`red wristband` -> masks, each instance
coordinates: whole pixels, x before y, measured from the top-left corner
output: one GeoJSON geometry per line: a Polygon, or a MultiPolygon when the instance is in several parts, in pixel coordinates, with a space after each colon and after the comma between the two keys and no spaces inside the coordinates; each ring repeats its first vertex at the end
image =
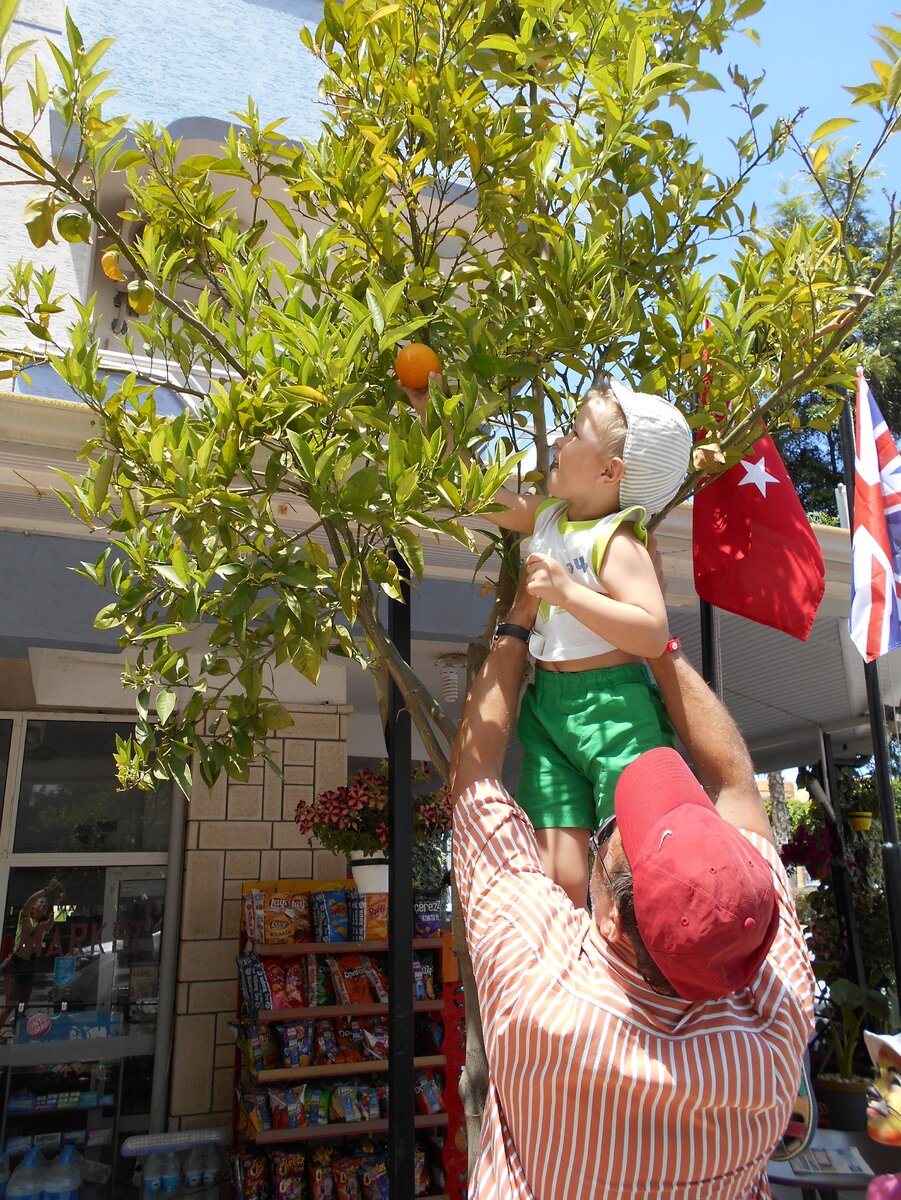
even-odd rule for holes
{"type": "Polygon", "coordinates": [[[676,637],[672,637],[668,641],[663,652],[663,655],[672,654],[682,649],[682,647],[680,638],[676,637]]]}

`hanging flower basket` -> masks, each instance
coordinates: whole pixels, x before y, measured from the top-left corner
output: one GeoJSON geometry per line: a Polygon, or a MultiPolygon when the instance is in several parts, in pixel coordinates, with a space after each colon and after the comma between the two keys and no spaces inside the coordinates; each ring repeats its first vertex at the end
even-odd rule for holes
{"type": "Polygon", "coordinates": [[[870,811],[852,811],[847,813],[847,819],[852,830],[859,832],[867,831],[871,828],[873,817],[870,811]]]}

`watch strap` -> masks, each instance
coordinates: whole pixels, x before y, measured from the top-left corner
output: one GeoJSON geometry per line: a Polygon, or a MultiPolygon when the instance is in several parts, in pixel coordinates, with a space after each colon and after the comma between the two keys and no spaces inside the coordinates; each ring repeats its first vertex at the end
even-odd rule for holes
{"type": "Polygon", "coordinates": [[[502,636],[512,636],[528,644],[532,631],[525,627],[514,623],[506,622],[501,622],[496,627],[493,640],[495,641],[502,636]]]}

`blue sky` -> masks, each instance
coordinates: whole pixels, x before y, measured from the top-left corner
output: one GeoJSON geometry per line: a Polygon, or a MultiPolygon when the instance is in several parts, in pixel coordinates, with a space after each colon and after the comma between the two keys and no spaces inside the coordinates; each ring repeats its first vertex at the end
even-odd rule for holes
{"type": "MultiPolygon", "coordinates": [[[[844,145],[850,148],[858,141],[870,146],[879,123],[864,107],[850,108],[851,98],[842,86],[868,82],[873,76],[870,59],[882,55],[871,36],[875,24],[899,26],[899,19],[890,0],[859,0],[852,6],[845,0],[771,0],[750,22],[760,34],[759,46],[746,36],[735,34],[715,68],[718,75],[724,74],[724,62],[737,63],[747,76],[767,72],[758,97],[769,106],[762,123],[806,106],[808,111],[799,128],[808,138],[822,121],[839,116],[860,117],[860,127],[846,129],[844,145]]],[[[720,93],[695,97],[692,133],[714,170],[734,173],[735,158],[725,139],[738,128],[738,113],[730,115],[720,93]]],[[[764,208],[776,199],[781,181],[791,179],[798,160],[789,154],[773,166],[760,169],[750,195],[764,208]]],[[[901,133],[894,137],[881,160],[884,178],[874,186],[872,206],[877,215],[885,215],[888,206],[879,193],[882,188],[901,190],[901,133]]]]}

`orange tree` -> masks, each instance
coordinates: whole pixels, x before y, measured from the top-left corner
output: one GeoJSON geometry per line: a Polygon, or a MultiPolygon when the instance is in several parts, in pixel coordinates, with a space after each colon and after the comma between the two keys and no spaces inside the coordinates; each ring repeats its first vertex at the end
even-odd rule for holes
{"type": "MultiPolygon", "coordinates": [[[[741,194],[752,171],[792,146],[792,118],[765,126],[754,84],[738,71],[711,73],[728,35],[758,12],[763,0],[484,0],[466,4],[325,0],[321,25],[300,39],[321,64],[325,107],[319,139],[297,144],[248,103],[217,154],[189,155],[163,130],[119,116],[101,64],[105,43],[87,48],[70,18],[60,46],[10,43],[18,0],[0,0],[0,157],[8,182],[25,185],[24,221],[32,243],[93,241],[107,275],[125,285],[133,316],[123,348],[154,355],[193,403],[174,421],[157,411],[154,390],[135,374],[111,384],[98,368],[98,316],[89,296],[66,328],[54,272],[23,261],[12,272],[0,310],[6,340],[8,373],[46,357],[95,413],[96,435],[64,493],[75,519],[108,532],[110,544],[85,572],[109,593],[96,624],[118,630],[138,714],[135,737],[118,749],[123,783],[173,778],[187,792],[193,758],[208,785],[223,771],[242,779],[270,733],[291,720],[270,687],[269,665],[289,662],[313,681],[329,652],[359,657],[395,678],[438,771],[445,771],[452,724],[396,652],[378,614],[379,593],[399,594],[389,543],[396,544],[414,577],[423,573],[422,539],[437,534],[476,549],[462,516],[487,511],[494,491],[533,443],[544,472],[548,427],[565,418],[585,380],[606,367],[677,402],[695,427],[717,427],[719,443],[704,460],[730,463],[757,437],[761,419],[774,428],[796,424],[795,401],[814,389],[831,399],[823,419],[833,419],[852,371],[847,337],[899,257],[892,213],[877,246],[856,247],[848,227],[870,154],[847,164],[847,204],[815,220],[767,232],[741,194]],[[747,118],[729,177],[710,171],[683,126],[695,92],[725,87],[747,118]],[[435,393],[421,425],[390,378],[397,347],[410,339],[430,343],[452,377],[452,400],[435,393]],[[735,253],[719,275],[705,272],[711,244],[730,236],[735,253]],[[304,528],[285,529],[276,515],[284,499],[307,518],[304,528]],[[103,200],[124,194],[128,238],[103,200]],[[186,636],[201,630],[208,648],[189,657],[186,636]],[[65,133],[51,152],[46,132],[51,114],[65,133]],[[697,399],[712,374],[707,409],[697,399]]],[[[898,128],[900,79],[898,30],[879,29],[873,76],[853,89],[855,103],[882,118],[872,153],[898,128]]],[[[799,146],[801,168],[826,192],[834,160],[830,141],[850,120],[824,116],[811,141],[799,146]]]]}

